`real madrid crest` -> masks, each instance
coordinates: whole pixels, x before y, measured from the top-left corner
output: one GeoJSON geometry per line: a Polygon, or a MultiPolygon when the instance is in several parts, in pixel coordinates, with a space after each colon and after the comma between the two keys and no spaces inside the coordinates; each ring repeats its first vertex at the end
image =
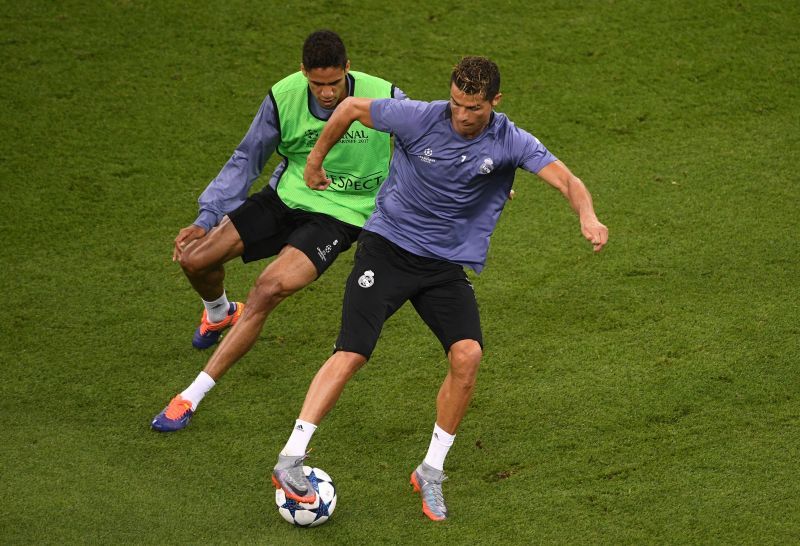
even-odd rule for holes
{"type": "Polygon", "coordinates": [[[367,288],[371,287],[374,283],[374,272],[370,270],[367,270],[359,277],[358,282],[359,286],[364,287],[362,288],[367,288]]]}
{"type": "Polygon", "coordinates": [[[491,173],[494,168],[494,164],[492,158],[485,158],[482,163],[479,167],[479,172],[484,175],[491,173]]]}

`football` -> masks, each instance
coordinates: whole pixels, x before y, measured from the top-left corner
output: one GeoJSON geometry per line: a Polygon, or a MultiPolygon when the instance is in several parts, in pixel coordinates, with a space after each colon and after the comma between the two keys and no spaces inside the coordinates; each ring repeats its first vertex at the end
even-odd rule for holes
{"type": "Polygon", "coordinates": [[[330,476],[322,469],[304,466],[303,470],[317,493],[317,502],[313,504],[299,503],[286,497],[283,489],[276,489],[275,499],[280,515],[288,522],[300,527],[312,527],[320,525],[328,520],[334,511],[337,501],[337,496],[335,486],[330,476]]]}

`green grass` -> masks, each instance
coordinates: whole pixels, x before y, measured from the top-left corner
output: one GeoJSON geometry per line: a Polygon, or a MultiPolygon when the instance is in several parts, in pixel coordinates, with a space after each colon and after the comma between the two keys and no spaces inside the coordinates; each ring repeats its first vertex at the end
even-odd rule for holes
{"type": "MultiPolygon", "coordinates": [[[[797,188],[800,111],[800,4],[786,1],[617,1],[390,4],[383,2],[167,2],[5,2],[0,17],[0,202],[2,326],[0,397],[0,543],[201,543],[276,544],[455,543],[669,543],[788,544],[800,538],[798,459],[800,418],[797,188]],[[424,453],[433,423],[435,394],[447,366],[437,342],[408,307],[389,322],[372,361],[356,376],[314,438],[312,459],[336,479],[341,501],[331,522],[314,530],[294,530],[276,514],[268,472],[292,427],[307,385],[337,334],[342,286],[353,256],[349,253],[315,284],[283,303],[269,320],[258,344],[208,396],[188,430],[169,436],[148,431],[149,419],[203,367],[208,355],[192,351],[187,343],[201,306],[171,257],[171,239],[196,216],[196,198],[239,142],[270,85],[298,67],[302,38],[319,26],[334,28],[346,39],[353,68],[382,75],[419,100],[445,98],[450,67],[464,54],[489,54],[501,67],[505,97],[499,109],[537,136],[587,183],[612,239],[604,253],[592,256],[564,199],[522,171],[493,240],[488,268],[476,281],[487,348],[475,398],[448,459],[445,492],[454,517],[441,526],[426,521],[405,480],[424,453]]],[[[242,299],[264,265],[233,263],[227,281],[229,295],[242,299]]]]}

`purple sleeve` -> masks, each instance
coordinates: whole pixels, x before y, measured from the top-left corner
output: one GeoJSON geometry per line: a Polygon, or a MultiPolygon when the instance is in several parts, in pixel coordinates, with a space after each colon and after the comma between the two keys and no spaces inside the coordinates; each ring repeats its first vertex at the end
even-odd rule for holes
{"type": "Polygon", "coordinates": [[[208,185],[199,198],[199,214],[194,224],[209,230],[220,222],[223,216],[240,206],[245,200],[253,183],[260,175],[267,160],[276,149],[280,141],[280,131],[277,125],[273,102],[268,94],[262,103],[247,133],[232,155],[214,180],[208,185]]]}
{"type": "Polygon", "coordinates": [[[409,140],[413,135],[418,133],[420,128],[420,121],[425,115],[429,107],[428,103],[407,99],[403,100],[393,99],[376,99],[371,103],[370,112],[373,126],[376,130],[393,133],[401,141],[409,140]]]}
{"type": "Polygon", "coordinates": [[[515,128],[516,136],[514,140],[515,150],[518,154],[520,167],[532,173],[537,174],[541,169],[558,159],[535,137],[526,131],[515,128]]]}

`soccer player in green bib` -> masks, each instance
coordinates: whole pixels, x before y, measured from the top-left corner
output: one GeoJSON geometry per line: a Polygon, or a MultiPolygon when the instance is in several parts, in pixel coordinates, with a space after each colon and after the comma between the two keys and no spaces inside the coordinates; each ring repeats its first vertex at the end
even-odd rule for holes
{"type": "Polygon", "coordinates": [[[357,123],[340,139],[340,145],[327,157],[324,166],[333,183],[323,193],[308,189],[303,179],[306,158],[337,105],[348,96],[370,98],[406,98],[404,93],[385,80],[352,70],[341,38],[333,31],[321,30],[311,34],[304,43],[300,70],[276,83],[265,98],[246,135],[224,167],[199,197],[199,216],[190,226],[183,228],[175,239],[173,255],[206,307],[191,342],[196,349],[207,349],[217,344],[224,330],[231,328],[197,378],[151,421],[152,428],[163,433],[186,428],[200,401],[233,364],[253,347],[269,314],[282,300],[316,280],[357,238],[365,222],[374,209],[376,193],[387,176],[391,152],[389,135],[357,123]],[[225,263],[237,257],[247,262],[277,256],[259,276],[245,303],[229,301],[224,288],[225,263]],[[283,159],[264,188],[248,197],[249,190],[273,152],[277,152],[283,159]]]}

